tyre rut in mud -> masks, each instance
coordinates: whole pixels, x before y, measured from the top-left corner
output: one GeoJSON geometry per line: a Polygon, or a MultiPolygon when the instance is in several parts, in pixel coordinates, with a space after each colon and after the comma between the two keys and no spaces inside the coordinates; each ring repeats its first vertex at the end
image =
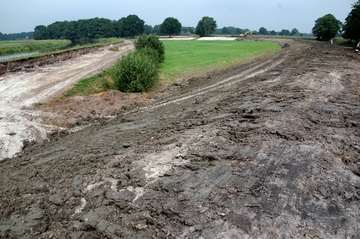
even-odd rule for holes
{"type": "Polygon", "coordinates": [[[0,162],[3,192],[0,199],[0,233],[1,237],[78,238],[278,238],[284,237],[355,238],[360,236],[359,209],[360,188],[359,167],[360,150],[359,127],[360,118],[358,57],[336,46],[307,42],[289,41],[282,52],[270,58],[194,79],[175,87],[173,93],[150,105],[121,110],[112,120],[98,119],[91,121],[92,125],[80,131],[53,134],[50,140],[38,145],[28,145],[18,157],[0,162]]]}

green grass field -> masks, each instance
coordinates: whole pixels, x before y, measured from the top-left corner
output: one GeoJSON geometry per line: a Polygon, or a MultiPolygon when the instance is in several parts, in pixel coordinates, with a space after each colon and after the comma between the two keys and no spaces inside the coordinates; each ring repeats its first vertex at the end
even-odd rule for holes
{"type": "Polygon", "coordinates": [[[72,42],[68,40],[16,40],[14,41],[0,41],[0,56],[7,55],[37,51],[41,51],[51,49],[56,49],[67,46],[72,42]]]}
{"type": "MultiPolygon", "coordinates": [[[[280,50],[280,46],[274,42],[246,41],[178,41],[163,41],[165,48],[165,60],[160,69],[160,84],[168,84],[179,78],[184,78],[195,75],[199,75],[213,69],[221,69],[236,64],[253,60],[257,58],[272,54],[280,50]]],[[[64,96],[68,97],[79,94],[82,95],[89,95],[99,93],[111,89],[116,89],[115,84],[111,78],[111,68],[95,76],[81,80],[65,93],[64,96]]]]}
{"type": "Polygon", "coordinates": [[[171,80],[180,77],[185,77],[189,75],[200,73],[217,68],[223,68],[232,65],[252,60],[258,57],[262,57],[276,52],[280,50],[279,44],[272,42],[250,41],[173,41],[163,41],[165,48],[165,61],[161,68],[161,76],[162,80],[171,80]]]}
{"type": "MultiPolygon", "coordinates": [[[[24,53],[37,51],[44,52],[43,54],[48,54],[57,52],[62,51],[64,47],[70,46],[71,42],[70,40],[16,40],[12,41],[0,41],[0,56],[10,55],[20,53],[24,53]]],[[[100,39],[96,39],[93,43],[83,45],[79,45],[71,46],[71,49],[76,49],[95,46],[99,46],[122,42],[124,40],[117,38],[104,38],[100,39]]],[[[42,55],[41,53],[38,55],[42,55]]]]}

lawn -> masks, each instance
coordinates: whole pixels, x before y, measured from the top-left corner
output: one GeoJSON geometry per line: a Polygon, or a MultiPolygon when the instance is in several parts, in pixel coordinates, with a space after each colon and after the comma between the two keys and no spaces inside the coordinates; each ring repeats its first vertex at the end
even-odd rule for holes
{"type": "Polygon", "coordinates": [[[163,41],[165,48],[165,61],[161,68],[161,78],[165,81],[180,77],[185,77],[196,73],[200,73],[216,68],[221,68],[255,59],[256,58],[271,54],[280,50],[279,44],[272,42],[250,41],[177,41],[163,41]]]}
{"type": "MultiPolygon", "coordinates": [[[[175,41],[163,41],[165,48],[165,60],[162,64],[160,70],[160,84],[168,84],[179,78],[183,79],[195,75],[199,75],[213,69],[220,69],[228,66],[245,62],[274,53],[280,50],[280,46],[274,42],[248,41],[186,41],[175,41]]],[[[113,69],[111,68],[95,76],[81,80],[65,93],[64,96],[67,97],[79,94],[82,95],[89,95],[99,93],[111,89],[117,89],[111,76],[113,69]]]]}

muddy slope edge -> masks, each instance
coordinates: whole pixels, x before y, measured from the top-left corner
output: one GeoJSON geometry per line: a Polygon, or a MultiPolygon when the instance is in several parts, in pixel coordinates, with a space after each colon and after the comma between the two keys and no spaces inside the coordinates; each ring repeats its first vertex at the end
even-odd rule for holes
{"type": "Polygon", "coordinates": [[[92,46],[94,47],[89,47],[78,49],[55,53],[43,56],[39,56],[31,57],[25,59],[13,60],[4,62],[0,62],[0,75],[7,74],[5,73],[9,72],[28,71],[35,67],[39,67],[52,64],[59,62],[68,60],[78,56],[90,53],[104,47],[105,46],[92,46]]]}

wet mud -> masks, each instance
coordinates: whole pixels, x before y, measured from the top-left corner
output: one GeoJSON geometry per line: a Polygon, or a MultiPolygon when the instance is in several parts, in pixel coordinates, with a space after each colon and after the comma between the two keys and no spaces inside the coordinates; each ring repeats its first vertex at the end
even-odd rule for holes
{"type": "Polygon", "coordinates": [[[167,95],[161,95],[156,101],[122,108],[113,118],[86,118],[76,124],[88,126],[78,131],[69,130],[54,133],[42,144],[25,144],[23,151],[14,158],[1,161],[0,237],[5,238],[360,238],[360,129],[360,83],[359,56],[338,46],[315,42],[288,41],[280,43],[283,47],[280,53],[260,60],[218,71],[171,86],[167,95]]]}

